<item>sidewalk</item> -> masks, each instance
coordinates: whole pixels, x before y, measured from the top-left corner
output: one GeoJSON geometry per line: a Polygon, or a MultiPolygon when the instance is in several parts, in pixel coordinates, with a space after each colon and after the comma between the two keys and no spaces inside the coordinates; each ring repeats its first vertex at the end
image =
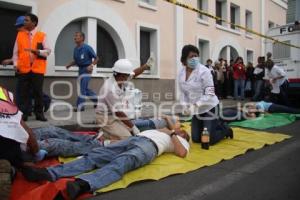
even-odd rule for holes
{"type": "MultiPolygon", "coordinates": [[[[71,110],[62,109],[53,111],[51,107],[45,115],[48,120],[47,122],[43,122],[35,120],[35,116],[28,117],[27,125],[31,128],[43,127],[51,125],[57,126],[80,125],[84,124],[84,126],[88,128],[88,127],[95,128],[95,113],[93,107],[88,107],[82,112],[74,112],[71,110]]],[[[161,111],[163,108],[163,113],[167,114],[171,112],[171,107],[177,102],[161,102],[157,103],[151,103],[147,104],[142,107],[142,117],[151,117],[154,115],[153,106],[156,105],[157,107],[161,106],[161,111]]],[[[231,99],[224,100],[220,100],[224,107],[228,107],[235,106],[238,101],[235,101],[231,99]]],[[[175,113],[180,113],[182,109],[178,106],[175,107],[175,113]]]]}

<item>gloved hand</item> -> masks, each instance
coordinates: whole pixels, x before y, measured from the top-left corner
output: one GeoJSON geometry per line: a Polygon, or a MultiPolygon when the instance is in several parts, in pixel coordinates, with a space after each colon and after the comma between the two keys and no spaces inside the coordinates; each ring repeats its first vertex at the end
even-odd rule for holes
{"type": "Polygon", "coordinates": [[[40,149],[35,155],[35,157],[36,161],[40,161],[43,160],[48,153],[46,150],[40,149]]]}
{"type": "Polygon", "coordinates": [[[134,134],[132,135],[136,135],[140,133],[140,131],[135,125],[132,127],[132,131],[130,131],[134,134]]]}
{"type": "Polygon", "coordinates": [[[154,66],[155,62],[155,58],[153,52],[151,52],[151,54],[146,63],[146,65],[150,68],[152,68],[154,66]]]}

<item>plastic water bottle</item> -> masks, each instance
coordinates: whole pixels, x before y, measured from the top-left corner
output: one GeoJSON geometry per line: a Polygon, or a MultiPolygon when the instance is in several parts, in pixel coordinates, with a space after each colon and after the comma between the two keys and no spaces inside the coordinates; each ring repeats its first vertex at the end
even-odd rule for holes
{"type": "Polygon", "coordinates": [[[208,150],[209,148],[210,135],[206,127],[204,127],[201,137],[201,145],[202,149],[204,149],[208,150]]]}

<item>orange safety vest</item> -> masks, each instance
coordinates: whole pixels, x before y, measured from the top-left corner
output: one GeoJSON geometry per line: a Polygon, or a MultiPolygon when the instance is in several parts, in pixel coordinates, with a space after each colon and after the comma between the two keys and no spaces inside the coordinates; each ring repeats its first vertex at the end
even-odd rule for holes
{"type": "Polygon", "coordinates": [[[26,31],[20,31],[17,36],[16,43],[17,41],[18,49],[18,55],[17,66],[18,72],[22,74],[27,73],[31,71],[34,73],[43,74],[45,75],[47,62],[46,59],[40,58],[36,55],[33,56],[33,63],[31,63],[30,56],[31,52],[23,50],[26,49],[37,49],[38,43],[42,44],[45,38],[45,33],[41,32],[37,32],[33,37],[31,42],[30,44],[29,33],[26,31]]]}

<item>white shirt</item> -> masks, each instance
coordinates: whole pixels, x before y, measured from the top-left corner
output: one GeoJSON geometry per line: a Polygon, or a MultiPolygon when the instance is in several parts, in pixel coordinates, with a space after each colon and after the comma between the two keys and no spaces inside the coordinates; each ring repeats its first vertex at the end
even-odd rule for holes
{"type": "MultiPolygon", "coordinates": [[[[174,145],[171,139],[170,135],[167,134],[163,132],[161,132],[157,130],[146,130],[148,131],[144,131],[138,134],[138,136],[142,136],[146,137],[150,139],[157,145],[158,149],[158,156],[162,154],[163,153],[170,153],[174,152],[174,145]]],[[[188,142],[183,138],[177,135],[176,136],[187,151],[189,151],[190,146],[188,142]]]]}
{"type": "MultiPolygon", "coordinates": [[[[43,44],[44,50],[40,50],[40,55],[46,57],[50,55],[51,51],[51,50],[48,44],[46,34],[44,40],[42,44],[43,44]]],[[[14,66],[17,66],[18,56],[18,47],[17,40],[16,40],[14,45],[13,54],[13,58],[12,56],[14,66]]],[[[34,29],[30,32],[26,31],[30,34],[30,40],[31,42],[34,36],[37,32],[37,28],[34,29]]],[[[30,59],[33,59],[33,55],[32,58],[30,59]]]]}
{"type": "Polygon", "coordinates": [[[258,74],[262,72],[263,70],[263,69],[259,67],[255,67],[254,72],[253,73],[257,75],[258,74]]]}
{"type": "Polygon", "coordinates": [[[106,79],[103,85],[100,90],[98,100],[98,104],[96,110],[97,113],[104,114],[111,114],[118,111],[122,111],[124,103],[123,101],[125,96],[125,91],[119,87],[114,77],[113,76],[107,79],[106,79]]]}
{"type": "MultiPolygon", "coordinates": [[[[0,114],[0,136],[16,141],[23,144],[27,144],[27,143],[29,136],[25,129],[20,124],[22,116],[22,112],[18,110],[17,114],[13,115],[0,114]]],[[[13,100],[13,94],[9,92],[9,95],[12,100],[13,100]]]]}
{"type": "Polygon", "coordinates": [[[271,92],[276,94],[280,93],[280,87],[286,80],[286,74],[282,68],[276,65],[274,65],[271,70],[270,70],[266,68],[266,75],[271,82],[272,88],[271,92]],[[283,76],[283,78],[277,79],[273,84],[272,80],[276,78],[280,77],[283,76]]]}
{"type": "Polygon", "coordinates": [[[179,82],[179,86],[181,93],[180,100],[181,104],[186,105],[190,104],[197,105],[198,107],[193,114],[201,114],[207,112],[213,108],[218,105],[219,101],[215,94],[215,90],[212,75],[209,69],[200,63],[192,72],[190,76],[186,82],[186,71],[185,67],[182,68],[179,74],[178,78],[179,82]]]}

